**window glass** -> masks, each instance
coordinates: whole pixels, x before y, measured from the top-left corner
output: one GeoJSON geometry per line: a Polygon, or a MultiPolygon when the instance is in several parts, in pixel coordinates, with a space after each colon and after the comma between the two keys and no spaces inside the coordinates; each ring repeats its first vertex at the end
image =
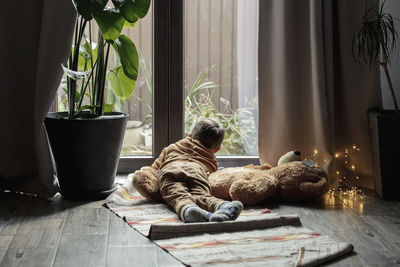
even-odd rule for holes
{"type": "Polygon", "coordinates": [[[258,155],[257,144],[258,97],[257,72],[258,12],[258,0],[222,0],[218,1],[206,0],[185,0],[185,7],[185,91],[185,135],[189,134],[194,124],[202,118],[212,117],[218,120],[226,129],[225,139],[218,155],[251,156],[258,155]]]}

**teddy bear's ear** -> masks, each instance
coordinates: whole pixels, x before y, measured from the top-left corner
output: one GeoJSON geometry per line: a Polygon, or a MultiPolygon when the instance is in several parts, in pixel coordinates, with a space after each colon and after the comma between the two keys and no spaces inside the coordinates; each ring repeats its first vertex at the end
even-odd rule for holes
{"type": "Polygon", "coordinates": [[[300,161],[301,159],[301,152],[296,150],[288,152],[279,158],[278,162],[278,166],[283,164],[286,163],[294,161],[300,161]]]}

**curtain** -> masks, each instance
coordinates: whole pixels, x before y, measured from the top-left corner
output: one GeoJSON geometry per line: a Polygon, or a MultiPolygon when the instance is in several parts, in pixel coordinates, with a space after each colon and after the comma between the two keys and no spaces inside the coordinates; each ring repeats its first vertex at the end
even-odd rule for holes
{"type": "Polygon", "coordinates": [[[257,80],[258,74],[257,58],[258,36],[258,18],[259,8],[258,10],[259,0],[237,0],[237,58],[238,80],[238,104],[239,108],[248,108],[253,99],[258,96],[257,80]]]}
{"type": "Polygon", "coordinates": [[[46,133],[43,123],[57,90],[62,74],[61,62],[66,62],[71,45],[75,14],[74,8],[70,0],[37,0],[33,1],[6,1],[2,6],[0,20],[2,27],[2,41],[0,45],[2,56],[0,64],[1,85],[0,104],[0,123],[1,127],[0,136],[0,191],[9,190],[35,194],[46,197],[54,195],[58,190],[58,184],[56,180],[46,133]]]}
{"type": "Polygon", "coordinates": [[[259,15],[259,148],[260,162],[276,164],[279,157],[287,151],[298,149],[302,152],[303,157],[312,156],[317,152],[318,162],[331,172],[331,177],[335,178],[335,170],[340,162],[334,154],[343,155],[346,148],[352,148],[354,144],[361,150],[351,155],[355,165],[354,174],[348,182],[352,184],[373,189],[372,167],[366,110],[381,105],[379,74],[377,69],[371,70],[355,64],[352,58],[351,45],[352,36],[358,25],[365,9],[365,1],[329,0],[260,0],[259,15]]]}

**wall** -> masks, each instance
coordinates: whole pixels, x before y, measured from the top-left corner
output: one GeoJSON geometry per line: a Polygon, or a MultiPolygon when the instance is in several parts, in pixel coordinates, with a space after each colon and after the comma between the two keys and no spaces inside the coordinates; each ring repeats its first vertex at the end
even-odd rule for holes
{"type": "MultiPolygon", "coordinates": [[[[400,38],[398,44],[397,51],[394,53],[389,71],[390,73],[398,104],[400,105],[400,49],[399,51],[400,43],[400,38]]],[[[386,0],[386,10],[394,17],[395,25],[400,37],[400,0],[386,0]]],[[[383,107],[386,109],[393,109],[394,107],[392,98],[389,89],[384,72],[381,69],[381,83],[382,89],[383,107]]]]}

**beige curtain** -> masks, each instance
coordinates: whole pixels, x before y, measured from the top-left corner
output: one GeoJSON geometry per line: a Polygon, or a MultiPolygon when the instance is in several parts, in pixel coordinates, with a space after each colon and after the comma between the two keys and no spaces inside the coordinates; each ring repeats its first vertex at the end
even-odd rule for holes
{"type": "Polygon", "coordinates": [[[260,0],[259,41],[259,152],[261,163],[269,162],[275,164],[280,156],[289,150],[299,149],[305,157],[311,155],[318,149],[318,160],[333,174],[335,170],[341,162],[334,159],[334,153],[343,153],[345,149],[357,145],[361,151],[352,154],[356,169],[355,174],[349,182],[364,187],[373,188],[372,170],[368,127],[366,111],[370,108],[381,105],[379,75],[377,70],[370,71],[353,63],[351,51],[351,39],[364,11],[365,0],[350,1],[346,0],[260,0]],[[359,176],[359,181],[354,177],[359,176]]]}
{"type": "Polygon", "coordinates": [[[36,194],[47,197],[55,194],[58,190],[58,184],[55,176],[43,121],[55,95],[62,74],[61,63],[66,61],[71,44],[71,39],[75,17],[74,9],[70,0],[37,0],[33,1],[6,1],[2,6],[0,17],[0,25],[2,25],[2,39],[0,46],[2,57],[0,64],[1,87],[0,100],[0,191],[10,190],[36,194]]]}

